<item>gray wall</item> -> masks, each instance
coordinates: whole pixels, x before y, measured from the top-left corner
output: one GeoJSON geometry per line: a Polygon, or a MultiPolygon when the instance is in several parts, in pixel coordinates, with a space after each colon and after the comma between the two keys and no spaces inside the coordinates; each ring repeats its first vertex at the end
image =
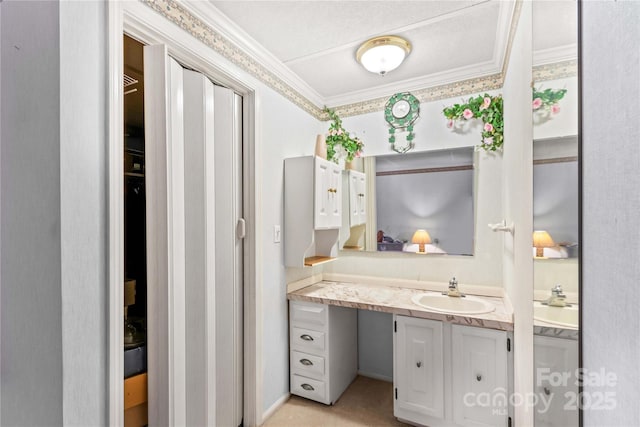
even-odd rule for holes
{"type": "Polygon", "coordinates": [[[597,2],[582,2],[582,86],[583,188],[582,293],[583,339],[582,344],[583,366],[590,371],[606,370],[617,375],[614,387],[587,386],[584,391],[593,397],[597,393],[614,392],[615,410],[584,410],[584,426],[634,426],[640,419],[640,407],[637,402],[640,395],[640,342],[638,338],[640,323],[640,288],[638,284],[640,277],[640,216],[640,145],[640,130],[638,115],[640,92],[640,2],[601,1],[597,2]]]}
{"type": "Polygon", "coordinates": [[[2,383],[1,406],[1,425],[62,425],[62,357],[60,207],[60,120],[58,3],[3,2],[1,16],[1,147],[0,151],[1,187],[1,297],[1,371],[2,383]]]}
{"type": "Polygon", "coordinates": [[[366,310],[358,310],[358,369],[359,373],[376,378],[392,381],[393,375],[393,323],[391,314],[366,310]]]}
{"type": "Polygon", "coordinates": [[[101,2],[62,3],[5,1],[0,3],[1,53],[0,177],[1,192],[0,249],[2,253],[0,276],[1,372],[0,425],[97,425],[106,423],[106,342],[108,330],[105,314],[107,308],[105,257],[106,218],[105,175],[106,130],[105,5],[101,2]]]}

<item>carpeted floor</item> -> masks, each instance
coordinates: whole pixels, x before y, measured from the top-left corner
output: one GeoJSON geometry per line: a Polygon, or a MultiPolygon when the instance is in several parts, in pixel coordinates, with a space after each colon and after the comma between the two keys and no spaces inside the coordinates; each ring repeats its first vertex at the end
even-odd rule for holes
{"type": "Polygon", "coordinates": [[[264,427],[283,427],[366,426],[407,426],[399,421],[393,416],[393,387],[391,383],[358,376],[341,397],[333,406],[329,406],[299,397],[294,395],[264,423],[264,427]]]}

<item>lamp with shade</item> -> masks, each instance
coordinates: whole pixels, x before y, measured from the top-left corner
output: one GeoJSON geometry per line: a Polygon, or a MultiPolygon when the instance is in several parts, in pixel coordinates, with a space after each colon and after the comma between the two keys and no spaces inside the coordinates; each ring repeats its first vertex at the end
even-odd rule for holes
{"type": "Polygon", "coordinates": [[[547,231],[543,230],[533,231],[533,245],[536,249],[536,254],[535,258],[544,258],[544,248],[557,246],[547,231]]]}
{"type": "Polygon", "coordinates": [[[419,244],[419,249],[417,253],[422,254],[426,254],[425,248],[425,244],[431,244],[431,238],[428,232],[423,229],[418,229],[414,234],[412,238],[412,243],[419,244]]]}

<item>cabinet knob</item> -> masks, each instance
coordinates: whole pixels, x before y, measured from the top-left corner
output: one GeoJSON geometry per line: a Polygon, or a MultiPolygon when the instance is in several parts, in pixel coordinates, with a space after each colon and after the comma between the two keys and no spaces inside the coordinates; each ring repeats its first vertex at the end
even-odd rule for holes
{"type": "Polygon", "coordinates": [[[313,337],[307,334],[304,334],[300,336],[301,339],[307,341],[314,341],[313,337]]]}
{"type": "Polygon", "coordinates": [[[482,376],[481,374],[477,374],[476,377],[477,381],[481,381],[482,380],[482,376]]]}
{"type": "Polygon", "coordinates": [[[551,390],[547,387],[544,387],[543,390],[545,394],[546,396],[547,394],[547,396],[551,394],[551,390]]]}
{"type": "Polygon", "coordinates": [[[312,366],[313,364],[313,362],[308,359],[304,358],[305,359],[300,359],[300,363],[306,366],[312,366]]]}
{"type": "Polygon", "coordinates": [[[313,391],[314,389],[314,387],[306,383],[302,384],[301,385],[301,386],[304,390],[309,391],[313,391]]]}
{"type": "Polygon", "coordinates": [[[420,361],[416,363],[416,365],[419,369],[420,368],[422,364],[420,361]]]}

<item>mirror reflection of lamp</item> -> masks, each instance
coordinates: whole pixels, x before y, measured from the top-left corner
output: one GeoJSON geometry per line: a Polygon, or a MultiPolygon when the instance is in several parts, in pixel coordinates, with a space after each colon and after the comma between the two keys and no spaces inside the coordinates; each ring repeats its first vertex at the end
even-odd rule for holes
{"type": "Polygon", "coordinates": [[[419,245],[419,251],[416,253],[426,254],[425,248],[425,244],[431,244],[431,238],[428,232],[423,229],[418,229],[414,234],[412,238],[412,243],[419,245]]]}
{"type": "Polygon", "coordinates": [[[544,248],[556,246],[553,240],[547,231],[543,230],[533,231],[533,245],[536,249],[536,254],[535,258],[544,258],[544,248]]]}

